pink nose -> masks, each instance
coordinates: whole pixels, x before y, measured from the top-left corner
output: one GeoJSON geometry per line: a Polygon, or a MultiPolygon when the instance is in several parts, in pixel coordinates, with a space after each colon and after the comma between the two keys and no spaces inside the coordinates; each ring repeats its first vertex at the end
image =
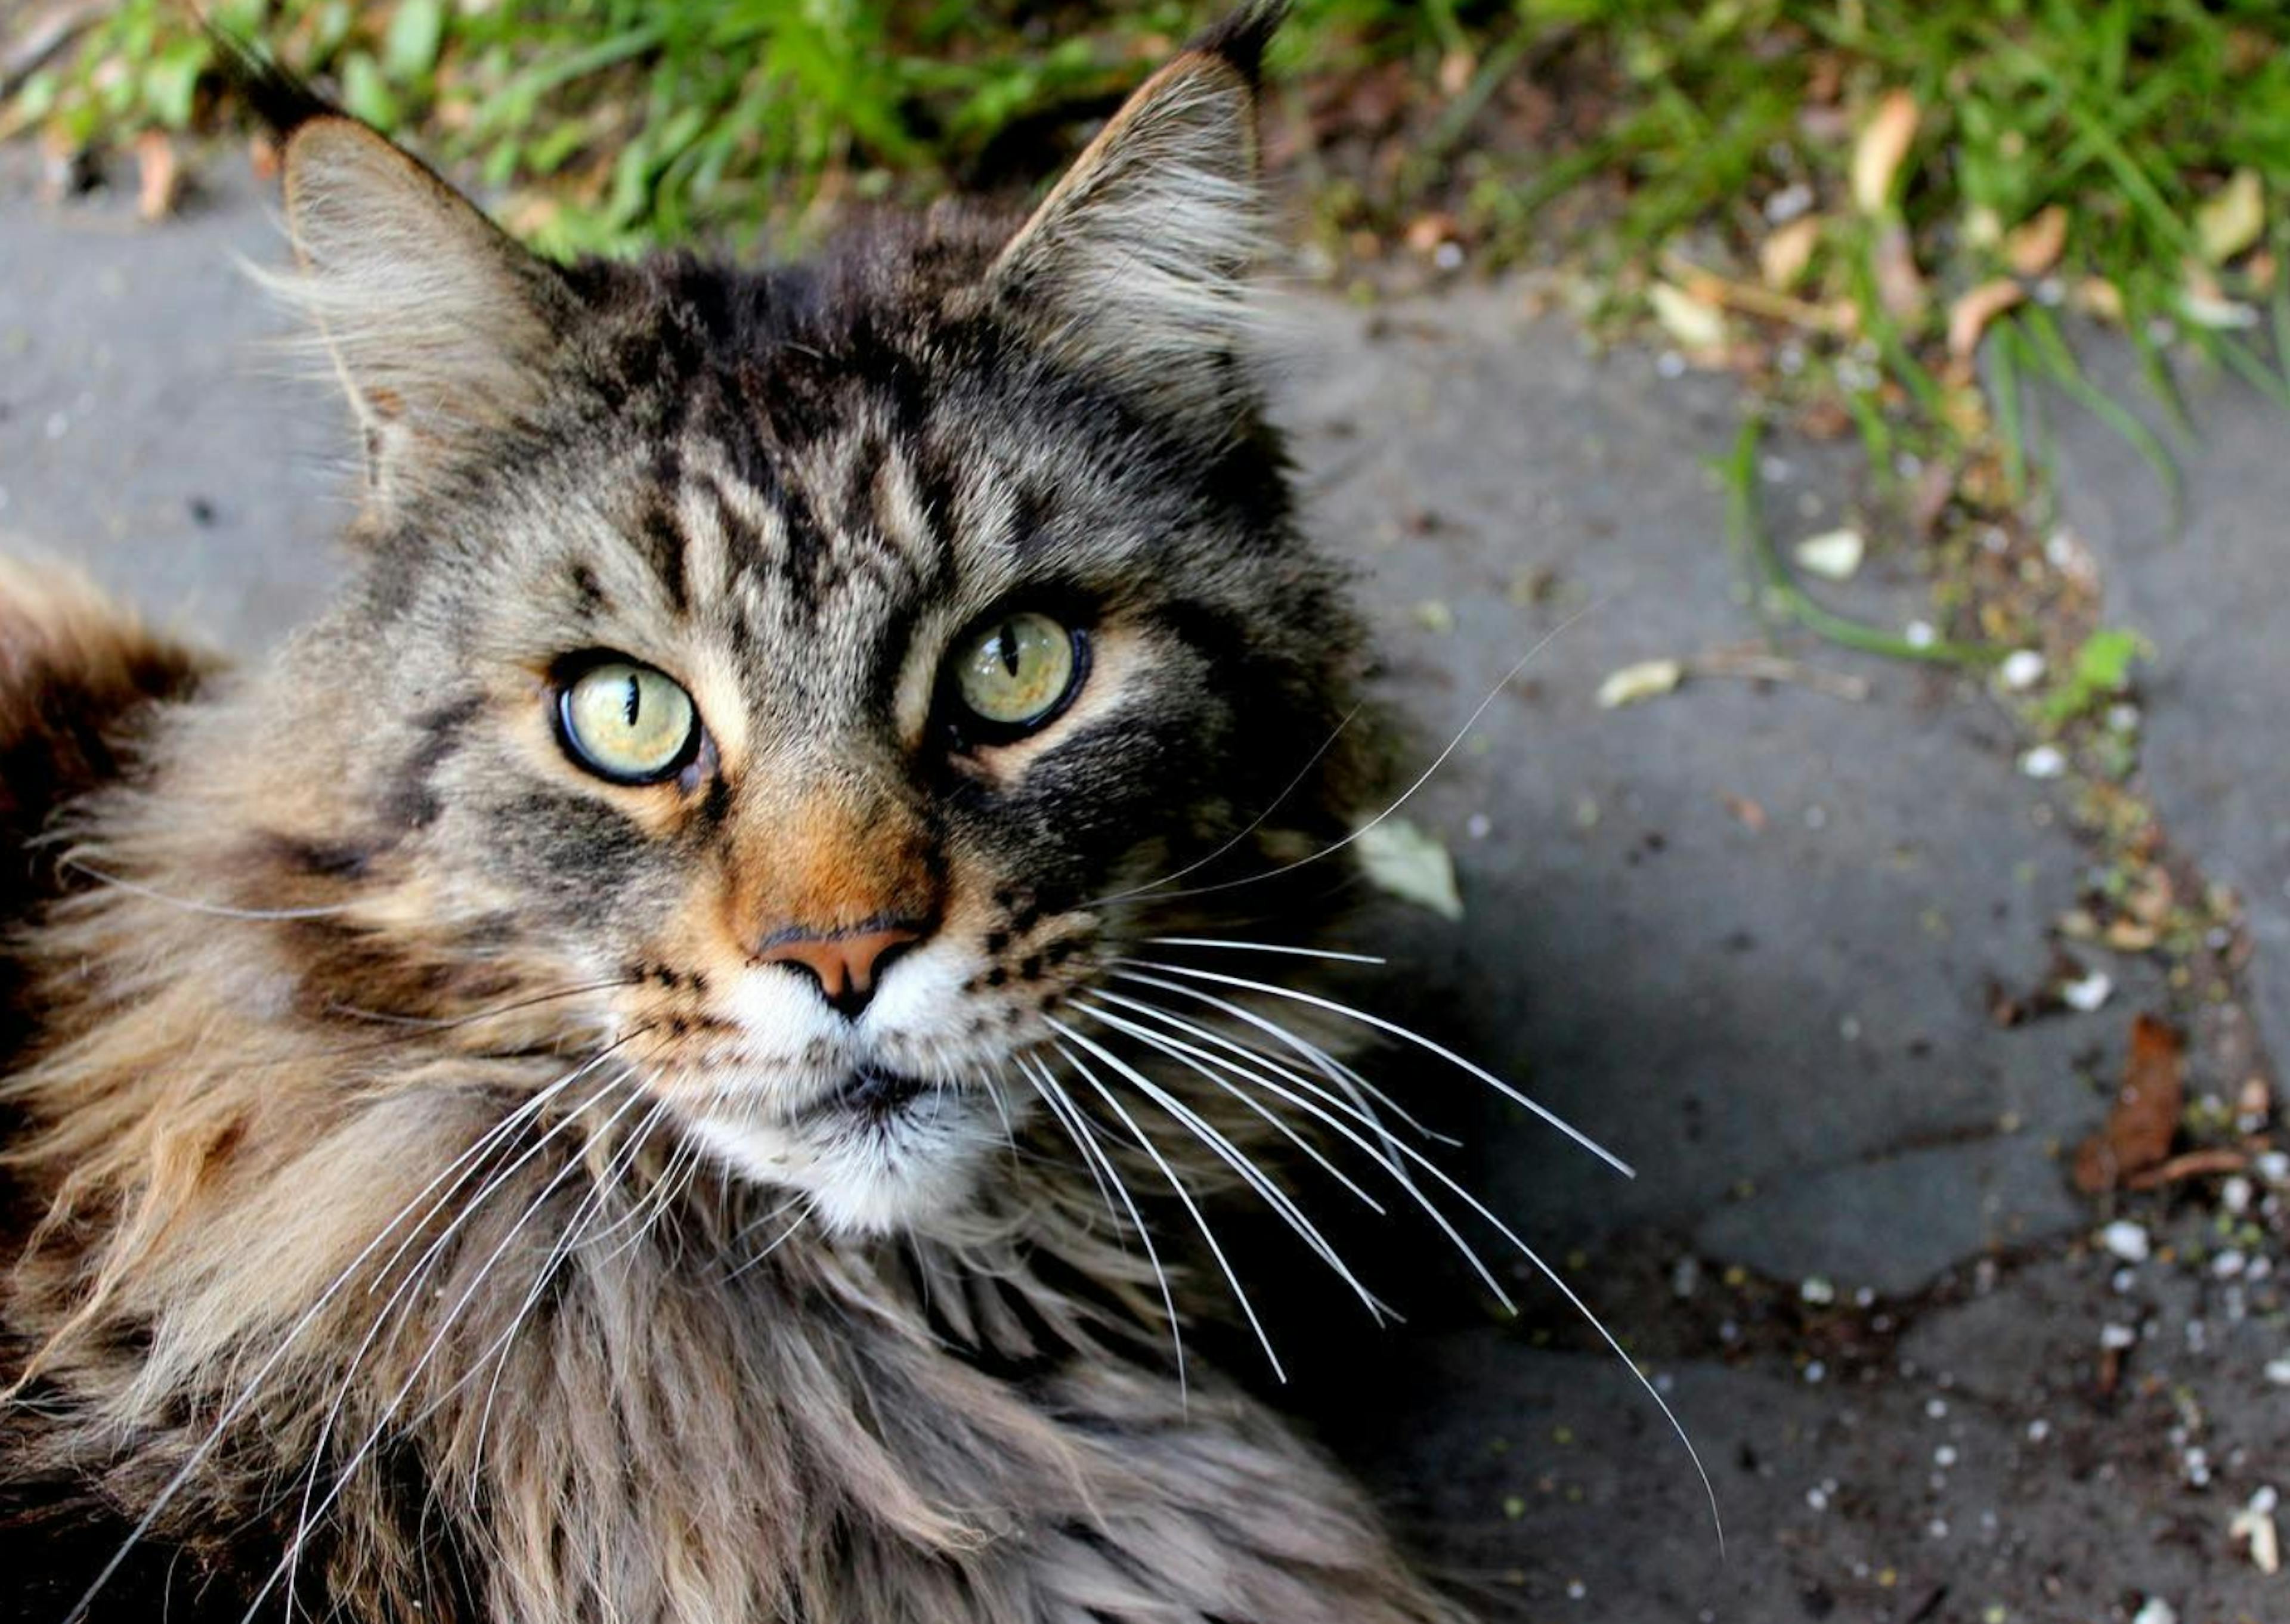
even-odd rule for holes
{"type": "Polygon", "coordinates": [[[854,932],[821,935],[782,933],[785,938],[765,946],[757,956],[760,962],[792,964],[812,974],[829,1004],[854,1019],[871,998],[879,974],[895,953],[922,938],[920,930],[895,925],[854,932]]]}

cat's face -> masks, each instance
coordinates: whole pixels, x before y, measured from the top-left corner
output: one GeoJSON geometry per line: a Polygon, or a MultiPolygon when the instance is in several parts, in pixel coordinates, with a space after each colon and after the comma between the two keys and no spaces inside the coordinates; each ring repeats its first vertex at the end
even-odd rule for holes
{"type": "Polygon", "coordinates": [[[1252,175],[1253,60],[1212,50],[1181,57],[1136,100],[1018,233],[965,220],[876,231],[817,267],[749,276],[678,263],[557,272],[528,260],[377,137],[337,120],[304,128],[289,148],[289,198],[316,304],[365,423],[373,484],[365,580],[321,652],[330,690],[388,697],[351,751],[326,765],[339,824],[305,864],[376,886],[412,884],[495,963],[530,957],[593,989],[562,1002],[565,1024],[603,1032],[640,1086],[695,1140],[749,1176],[808,1196],[829,1224],[879,1230],[960,1206],[1030,1098],[1036,1058],[1083,1020],[1066,1002],[1166,921],[1153,884],[1231,843],[1244,869],[1329,834],[1357,642],[1328,575],[1295,538],[1280,454],[1237,364],[1252,175]]]}

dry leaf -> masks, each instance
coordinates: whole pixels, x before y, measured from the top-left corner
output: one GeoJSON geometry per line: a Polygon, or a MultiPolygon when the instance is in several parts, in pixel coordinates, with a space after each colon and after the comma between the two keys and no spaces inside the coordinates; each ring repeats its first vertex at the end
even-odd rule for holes
{"type": "Polygon", "coordinates": [[[1723,346],[1726,337],[1726,324],[1721,310],[1669,283],[1655,282],[1648,289],[1648,299],[1657,320],[1677,342],[1689,350],[1710,350],[1723,346]]]}
{"type": "Polygon", "coordinates": [[[1972,357],[1988,324],[2004,312],[2022,301],[2026,292],[2019,282],[2002,276],[1979,285],[1958,297],[1949,308],[1947,345],[1952,356],[1966,362],[1972,357]]]}
{"type": "Polygon", "coordinates": [[[2142,1012],[2133,1024],[2125,1082],[2103,1128],[2078,1149],[2074,1164],[2074,1183],[2086,1194],[2100,1194],[2166,1161],[2183,1109],[2183,1052],[2181,1036],[2167,1024],[2142,1012]]]}
{"type": "Polygon", "coordinates": [[[145,221],[158,221],[172,212],[180,196],[184,178],[172,142],[163,131],[148,130],[138,137],[134,144],[139,169],[138,212],[145,221]]]}
{"type": "Polygon", "coordinates": [[[1601,708],[1617,708],[1669,692],[1677,687],[1685,673],[1680,661],[1666,659],[1637,662],[1614,671],[1599,686],[1596,701],[1601,708]]]}
{"type": "Polygon", "coordinates": [[[1386,817],[1360,829],[1354,843],[1362,870],[1369,881],[1389,894],[1427,908],[1451,920],[1461,920],[1463,911],[1451,856],[1444,844],[1404,817],[1386,817]]]}
{"type": "Polygon", "coordinates": [[[1820,237],[1821,221],[1816,216],[1803,216],[1771,232],[1758,246],[1760,277],[1768,287],[1784,291],[1795,285],[1808,266],[1820,237]]]}
{"type": "Polygon", "coordinates": [[[2238,169],[2226,184],[2195,208],[2196,233],[2205,259],[2213,265],[2222,264],[2253,245],[2262,233],[2265,218],[2264,195],[2260,177],[2254,169],[2238,169]]]}
{"type": "Polygon", "coordinates": [[[1831,581],[1849,580],[1859,571],[1865,554],[1865,541],[1859,532],[1849,528],[1829,531],[1803,540],[1794,548],[1794,557],[1801,568],[1831,581]]]}
{"type": "Polygon", "coordinates": [[[2003,239],[2006,261],[2015,274],[2026,277],[2040,276],[2054,268],[2064,247],[2070,220],[2065,207],[2054,204],[2013,230],[2003,239]]]}
{"type": "Polygon", "coordinates": [[[2122,293],[2115,284],[2102,277],[2090,276],[2080,280],[2072,290],[2070,302],[2075,308],[2096,318],[2119,326],[2125,322],[2126,308],[2122,293]]]}
{"type": "Polygon", "coordinates": [[[1880,303],[1894,319],[1907,325],[1920,321],[1926,308],[1927,298],[1924,281],[1915,263],[1911,241],[1905,225],[1894,220],[1883,227],[1873,247],[1873,268],[1880,303]]]}
{"type": "Polygon", "coordinates": [[[1851,162],[1852,195],[1856,207],[1865,214],[1879,214],[1888,206],[1897,174],[1911,146],[1920,115],[1915,98],[1906,90],[1895,90],[1884,97],[1873,116],[1856,139],[1851,162]]]}

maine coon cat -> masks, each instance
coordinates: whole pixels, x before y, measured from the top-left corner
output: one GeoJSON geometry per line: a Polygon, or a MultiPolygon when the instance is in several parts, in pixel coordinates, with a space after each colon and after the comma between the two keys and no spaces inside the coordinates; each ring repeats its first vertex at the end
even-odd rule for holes
{"type": "Polygon", "coordinates": [[[1282,453],[1246,365],[1259,60],[1278,7],[1254,5],[1149,81],[1029,219],[951,208],[858,231],[813,262],[754,273],[676,259],[558,266],[534,259],[382,137],[319,107],[287,108],[284,175],[297,275],[363,432],[367,482],[346,595],[266,665],[238,672],[151,636],[73,581],[12,565],[0,574],[0,834],[7,844],[6,1282],[1,1289],[0,1617],[494,1620],[832,1624],[1417,1624],[1461,1616],[1405,1567],[1359,1494],[1269,1412],[1169,1341],[1189,1293],[1157,1249],[1221,1186],[1265,1199],[1325,1252],[1262,1156],[1303,1135],[1435,1191],[1378,1097],[1282,993],[1300,960],[1220,939],[1307,943],[1374,769],[1354,714],[1363,644],[1335,575],[1299,537],[1282,453]]]}

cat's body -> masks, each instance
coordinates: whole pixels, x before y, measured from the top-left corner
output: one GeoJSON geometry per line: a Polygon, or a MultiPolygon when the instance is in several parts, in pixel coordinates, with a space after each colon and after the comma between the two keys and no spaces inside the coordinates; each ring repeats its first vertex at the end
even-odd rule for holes
{"type": "MultiPolygon", "coordinates": [[[[234,1617],[839,1624],[1421,1624],[1457,1616],[1401,1565],[1361,1498],[1269,1412],[1209,1372],[1173,1367],[1157,1274],[1122,1182],[1228,1183],[1269,1133],[1261,1107],[1209,1080],[1220,1040],[1260,1077],[1304,1084],[1372,1149],[1378,1129],[1340,1062],[1191,1004],[1232,989],[1136,965],[1173,924],[1219,916],[1166,879],[1261,876],[1339,835],[1365,768],[1348,733],[1358,641],[1328,572],[1295,537],[1279,452],[1235,357],[1260,8],[1159,75],[1029,223],[949,216],[876,232],[818,268],[749,276],[679,263],[559,271],[527,259],[379,138],[336,117],[304,122],[287,148],[303,282],[364,424],[372,479],[357,584],[268,667],[220,676],[60,582],[0,573],[0,833],[10,841],[6,1243],[0,1349],[17,1388],[0,1421],[0,1572],[32,1576],[0,1618],[60,1621],[91,1586],[91,1618],[234,1617]],[[1126,996],[1206,1019],[1164,1026],[1126,996]]],[[[1279,882],[1243,892],[1249,915],[1286,907],[1279,882]]]]}

